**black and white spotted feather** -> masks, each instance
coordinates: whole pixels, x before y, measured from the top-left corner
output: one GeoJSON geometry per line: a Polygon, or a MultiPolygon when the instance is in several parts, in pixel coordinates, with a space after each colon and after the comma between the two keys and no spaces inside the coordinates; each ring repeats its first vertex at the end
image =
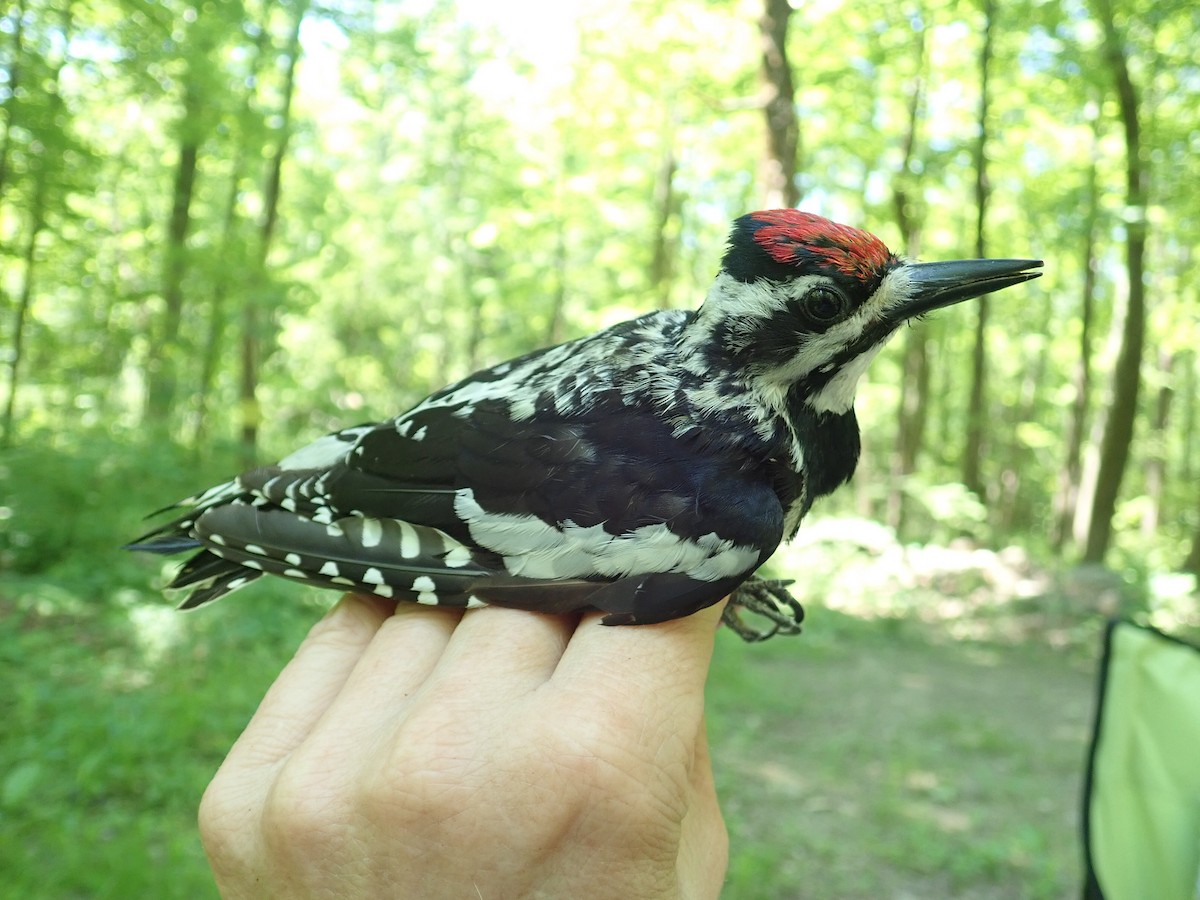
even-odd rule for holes
{"type": "MultiPolygon", "coordinates": [[[[489,368],[444,389],[394,419],[329,434],[280,461],[176,503],[177,517],[134,542],[132,548],[168,554],[196,550],[168,587],[188,591],[182,608],[201,606],[268,574],[309,584],[422,603],[469,608],[492,604],[556,613],[590,609],[605,611],[607,624],[651,623],[687,615],[739,589],[794,530],[814,500],[851,477],[859,452],[852,391],[862,368],[902,318],[892,312],[913,299],[904,265],[869,235],[794,210],[738,219],[722,271],[700,310],[654,312],[593,335],[489,368]],[[823,292],[841,299],[835,321],[826,321],[804,304],[823,292]],[[832,252],[851,239],[845,260],[832,252]]],[[[778,587],[734,595],[790,631],[802,613],[778,587]]]]}

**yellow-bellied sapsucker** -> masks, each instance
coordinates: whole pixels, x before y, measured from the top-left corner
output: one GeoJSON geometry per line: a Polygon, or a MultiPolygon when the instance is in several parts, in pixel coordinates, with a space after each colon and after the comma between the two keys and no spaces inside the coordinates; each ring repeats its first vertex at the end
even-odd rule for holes
{"type": "Polygon", "coordinates": [[[493,604],[551,613],[601,610],[606,624],[644,624],[685,616],[733,594],[726,621],[748,640],[765,636],[740,622],[738,607],[764,615],[782,632],[797,632],[803,613],[782,582],[763,581],[753,575],[784,539],[790,539],[814,501],[849,480],[861,446],[853,407],[858,377],[899,325],[920,314],[1038,277],[1039,260],[1003,259],[918,263],[902,260],[870,233],[787,208],[753,213],[735,220],[719,274],[698,311],[656,311],[589,336],[496,365],[445,388],[395,418],[331,433],[269,467],[252,470],[169,507],[183,512],[129,546],[166,554],[196,550],[168,587],[190,590],[181,607],[199,607],[268,573],[304,583],[423,603],[469,608],[493,604]]]}

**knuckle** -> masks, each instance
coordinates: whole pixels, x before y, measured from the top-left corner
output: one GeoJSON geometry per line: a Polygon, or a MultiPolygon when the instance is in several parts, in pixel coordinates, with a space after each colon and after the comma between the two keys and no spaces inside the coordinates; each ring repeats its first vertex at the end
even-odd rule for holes
{"type": "Polygon", "coordinates": [[[263,840],[269,851],[282,856],[297,856],[303,859],[312,858],[342,841],[349,818],[344,800],[328,781],[314,777],[300,765],[284,764],[267,792],[261,812],[261,827],[263,840]]]}
{"type": "Polygon", "coordinates": [[[605,708],[578,708],[569,719],[559,719],[566,724],[547,737],[547,751],[564,772],[563,779],[571,784],[586,797],[603,800],[614,816],[627,823],[642,824],[681,820],[687,809],[689,790],[689,776],[693,755],[683,734],[663,723],[648,722],[610,704],[605,708]]]}
{"type": "Polygon", "coordinates": [[[355,598],[347,597],[328,615],[314,624],[301,648],[301,652],[339,652],[355,650],[359,648],[363,640],[363,633],[372,627],[370,610],[355,598]]]}
{"type": "Polygon", "coordinates": [[[454,816],[470,801],[470,792],[478,787],[473,782],[472,773],[476,751],[468,741],[461,739],[461,728],[439,727],[440,717],[424,718],[408,723],[396,737],[388,751],[357,780],[354,791],[355,806],[367,820],[377,824],[402,825],[406,823],[420,823],[422,827],[434,825],[454,816]]]}
{"type": "Polygon", "coordinates": [[[356,792],[356,806],[366,821],[374,825],[395,828],[418,826],[423,830],[434,829],[460,812],[463,805],[457,786],[443,771],[434,767],[417,766],[404,769],[386,764],[377,769],[372,776],[361,781],[356,792]]]}
{"type": "Polygon", "coordinates": [[[201,841],[206,853],[216,866],[230,863],[239,855],[238,850],[246,845],[245,824],[249,816],[250,801],[230,791],[218,775],[207,787],[201,799],[197,816],[198,825],[201,841]]]}

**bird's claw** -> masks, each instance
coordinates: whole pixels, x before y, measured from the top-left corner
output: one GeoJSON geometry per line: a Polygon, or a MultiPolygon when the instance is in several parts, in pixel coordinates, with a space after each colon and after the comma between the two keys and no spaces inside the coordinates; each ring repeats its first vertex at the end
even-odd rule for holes
{"type": "Polygon", "coordinates": [[[786,589],[794,580],[769,580],[753,577],[734,590],[722,616],[722,622],[746,642],[759,642],[778,634],[800,634],[804,613],[802,606],[786,589]],[[768,631],[760,631],[745,623],[740,615],[744,611],[763,617],[772,624],[768,631]]]}

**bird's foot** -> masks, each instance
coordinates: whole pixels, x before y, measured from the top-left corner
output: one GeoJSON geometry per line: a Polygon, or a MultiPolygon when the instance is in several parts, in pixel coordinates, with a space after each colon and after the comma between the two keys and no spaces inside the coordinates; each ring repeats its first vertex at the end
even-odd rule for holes
{"type": "Polygon", "coordinates": [[[786,589],[794,580],[766,580],[753,576],[737,588],[732,594],[722,616],[722,622],[746,642],[759,642],[778,634],[800,634],[804,613],[802,606],[786,589]],[[760,631],[745,623],[741,615],[743,611],[763,617],[772,624],[768,631],[760,631]]]}

